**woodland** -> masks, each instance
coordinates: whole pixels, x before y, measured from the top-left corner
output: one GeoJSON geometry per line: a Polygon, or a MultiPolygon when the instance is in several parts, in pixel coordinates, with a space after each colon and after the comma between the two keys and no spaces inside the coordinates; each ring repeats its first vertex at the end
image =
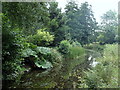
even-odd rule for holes
{"type": "Polygon", "coordinates": [[[118,88],[118,47],[119,43],[118,28],[118,16],[116,11],[110,10],[104,13],[101,17],[101,22],[97,22],[94,16],[94,12],[92,10],[92,6],[87,2],[85,2],[80,5],[73,1],[74,2],[68,2],[65,7],[63,12],[58,6],[58,2],[2,2],[2,13],[0,13],[0,17],[2,18],[2,79],[3,85],[2,83],[3,88],[91,88],[89,89],[98,88],[118,88]]]}

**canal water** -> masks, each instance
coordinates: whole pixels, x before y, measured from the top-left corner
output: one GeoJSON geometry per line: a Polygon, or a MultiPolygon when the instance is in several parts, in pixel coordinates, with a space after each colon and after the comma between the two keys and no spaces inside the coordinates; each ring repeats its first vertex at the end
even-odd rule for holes
{"type": "Polygon", "coordinates": [[[70,60],[72,59],[67,58],[64,60],[63,65],[61,69],[57,69],[53,68],[46,70],[31,70],[30,72],[26,72],[22,77],[19,83],[15,83],[11,88],[77,88],[76,82],[77,84],[78,82],[78,77],[77,79],[78,75],[80,78],[82,75],[82,71],[95,66],[95,65],[99,63],[95,61],[96,56],[97,57],[98,57],[102,56],[98,53],[94,51],[90,50],[86,50],[86,53],[84,55],[80,56],[80,59],[70,60]]]}

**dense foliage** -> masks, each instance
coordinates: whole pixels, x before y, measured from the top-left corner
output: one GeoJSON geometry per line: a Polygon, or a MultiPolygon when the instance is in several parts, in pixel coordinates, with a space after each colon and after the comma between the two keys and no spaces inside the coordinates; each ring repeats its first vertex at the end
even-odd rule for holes
{"type": "Polygon", "coordinates": [[[81,4],[81,5],[79,8],[78,5],[74,2],[69,2],[66,6],[66,15],[68,19],[67,25],[70,27],[69,32],[71,34],[71,38],[74,40],[77,40],[79,43],[84,44],[92,42],[90,38],[94,33],[94,32],[97,27],[97,23],[95,19],[90,5],[86,2],[81,4]]]}
{"type": "Polygon", "coordinates": [[[82,86],[83,82],[82,84],[80,84],[80,88],[81,86],[83,87],[84,86],[90,88],[118,88],[118,60],[117,62],[118,58],[118,45],[108,45],[110,44],[105,45],[105,46],[103,57],[100,57],[95,60],[99,62],[99,64],[98,64],[90,70],[83,72],[85,73],[84,75],[84,79],[85,81],[84,82],[85,82],[83,86],[82,86]]]}
{"type": "Polygon", "coordinates": [[[59,47],[59,52],[61,52],[63,54],[68,54],[69,53],[69,49],[71,46],[69,41],[65,40],[63,41],[61,41],[59,47]]]}
{"type": "MultiPolygon", "coordinates": [[[[110,10],[104,14],[101,18],[102,18],[102,22],[99,26],[97,23],[92,10],[92,6],[87,3],[88,2],[83,3],[79,7],[77,3],[72,1],[67,3],[65,9],[65,13],[60,9],[57,2],[23,2],[2,2],[2,14],[0,14],[2,17],[2,62],[3,80],[20,81],[22,75],[27,71],[28,67],[32,70],[55,70],[61,74],[65,69],[69,71],[65,74],[71,75],[73,68],[78,67],[83,65],[88,60],[86,60],[88,52],[86,53],[85,51],[93,50],[97,52],[101,53],[101,57],[95,59],[100,63],[91,69],[84,72],[84,76],[82,79],[78,79],[81,83],[79,82],[77,86],[80,87],[91,87],[89,88],[106,87],[110,88],[113,87],[117,87],[117,76],[118,72],[117,71],[118,67],[117,58],[118,60],[117,53],[117,45],[113,44],[114,43],[118,43],[119,36],[117,34],[118,32],[117,27],[118,25],[117,20],[117,16],[116,12],[110,10]],[[108,45],[112,44],[114,45],[108,45]]],[[[67,77],[62,76],[62,79],[67,77]]],[[[55,74],[52,71],[50,72],[55,74]]],[[[73,77],[75,77],[74,73],[73,77]]],[[[53,75],[54,76],[57,74],[53,75]]]]}
{"type": "Polygon", "coordinates": [[[36,45],[41,46],[48,46],[51,42],[52,44],[53,39],[54,41],[54,36],[52,35],[50,35],[50,33],[45,31],[44,29],[39,29],[41,30],[37,30],[37,34],[28,36],[27,40],[28,38],[28,42],[30,42],[36,45]]]}
{"type": "Polygon", "coordinates": [[[12,28],[10,20],[5,16],[3,14],[3,16],[2,20],[3,18],[2,29],[3,29],[2,34],[2,38],[3,36],[2,41],[2,47],[3,45],[2,50],[2,60],[3,72],[4,70],[3,75],[4,77],[2,78],[10,80],[9,79],[17,78],[15,77],[20,74],[17,72],[20,72],[21,68],[20,69],[21,64],[21,60],[22,60],[20,56],[21,54],[21,46],[23,41],[22,36],[18,35],[20,34],[20,31],[16,28],[12,28]]]}
{"type": "Polygon", "coordinates": [[[105,44],[106,43],[111,44],[117,42],[118,42],[118,28],[117,13],[114,11],[110,10],[107,12],[102,16],[101,17],[102,21],[99,27],[99,29],[102,31],[98,32],[100,31],[96,32],[98,33],[97,41],[101,43],[99,44],[105,44]]]}

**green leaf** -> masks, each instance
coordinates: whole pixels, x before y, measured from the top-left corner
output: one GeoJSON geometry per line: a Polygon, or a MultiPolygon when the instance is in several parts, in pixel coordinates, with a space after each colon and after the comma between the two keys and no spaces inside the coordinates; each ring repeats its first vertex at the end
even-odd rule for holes
{"type": "Polygon", "coordinates": [[[44,55],[51,53],[50,48],[42,47],[37,47],[36,50],[37,53],[46,54],[44,55]]]}
{"type": "Polygon", "coordinates": [[[24,50],[23,49],[22,56],[25,57],[33,56],[37,57],[36,53],[37,55],[37,53],[29,48],[28,48],[24,50]]]}
{"type": "Polygon", "coordinates": [[[44,70],[45,69],[53,67],[51,63],[48,61],[37,61],[36,60],[35,65],[40,68],[41,66],[44,70]]]}

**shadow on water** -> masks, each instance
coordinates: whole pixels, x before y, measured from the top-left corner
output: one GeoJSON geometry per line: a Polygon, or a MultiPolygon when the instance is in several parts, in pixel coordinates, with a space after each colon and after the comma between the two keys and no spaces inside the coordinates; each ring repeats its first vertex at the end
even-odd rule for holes
{"type": "Polygon", "coordinates": [[[21,79],[20,82],[10,87],[19,88],[76,88],[76,87],[75,83],[79,81],[78,80],[76,76],[81,76],[82,74],[82,70],[83,70],[87,69],[91,67],[90,63],[94,61],[93,60],[95,57],[99,57],[100,55],[100,54],[95,52],[95,51],[90,50],[86,50],[86,53],[84,55],[80,56],[80,59],[76,59],[74,60],[67,58],[64,60],[63,65],[60,70],[59,68],[58,70],[54,68],[53,68],[46,70],[31,70],[31,71],[24,74],[21,79]],[[90,58],[91,60],[89,60],[90,58]]]}

